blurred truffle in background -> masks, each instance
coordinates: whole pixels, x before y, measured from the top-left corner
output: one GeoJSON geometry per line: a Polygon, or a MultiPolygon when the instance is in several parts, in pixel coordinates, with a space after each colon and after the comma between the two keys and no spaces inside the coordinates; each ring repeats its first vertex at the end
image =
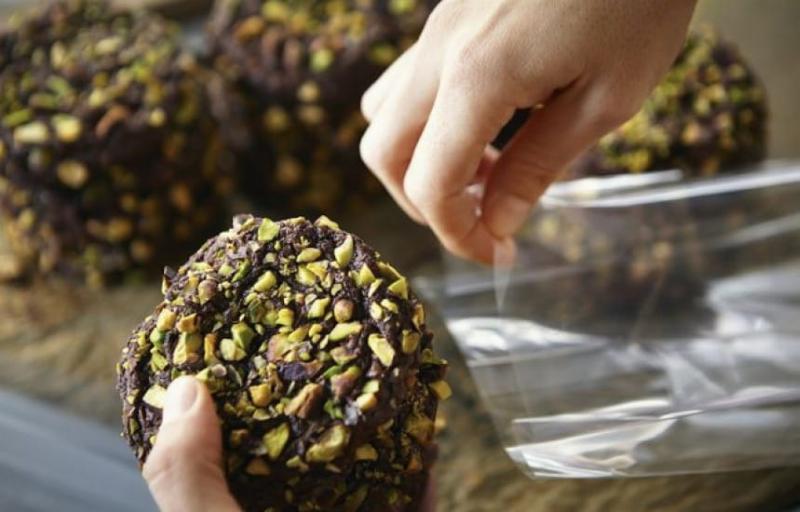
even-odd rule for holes
{"type": "Polygon", "coordinates": [[[751,68],[735,46],[721,39],[712,29],[707,27],[689,34],[683,49],[668,73],[644,103],[639,113],[619,128],[607,135],[576,164],[571,177],[645,172],[655,170],[680,169],[687,175],[712,175],[763,160],[767,150],[767,107],[764,89],[751,68]]]}
{"type": "Polygon", "coordinates": [[[214,66],[227,80],[227,88],[220,88],[216,98],[217,110],[227,112],[229,124],[239,123],[244,129],[226,131],[238,135],[232,142],[240,149],[246,190],[267,210],[311,213],[357,211],[383,190],[361,162],[358,152],[359,139],[367,125],[360,112],[360,98],[372,82],[417,38],[436,0],[217,0],[208,26],[209,46],[214,66]]]}
{"type": "Polygon", "coordinates": [[[181,251],[214,228],[223,207],[223,197],[234,187],[231,166],[206,103],[205,74],[191,55],[180,49],[177,29],[154,14],[112,11],[105,2],[92,0],[61,0],[14,22],[0,37],[0,202],[7,238],[25,269],[83,279],[94,285],[121,278],[134,269],[158,268],[166,262],[186,255],[181,251]]]}

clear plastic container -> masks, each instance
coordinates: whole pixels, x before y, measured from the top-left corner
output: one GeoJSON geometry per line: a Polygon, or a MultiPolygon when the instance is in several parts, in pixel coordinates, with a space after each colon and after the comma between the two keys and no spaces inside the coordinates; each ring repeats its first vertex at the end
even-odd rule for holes
{"type": "Polygon", "coordinates": [[[444,277],[418,280],[417,286],[438,307],[464,355],[509,455],[532,477],[623,477],[751,469],[800,464],[800,164],[773,162],[755,170],[725,177],[686,180],[676,171],[644,175],[580,180],[556,185],[547,194],[519,237],[520,256],[512,270],[483,268],[446,256],[444,277]]]}

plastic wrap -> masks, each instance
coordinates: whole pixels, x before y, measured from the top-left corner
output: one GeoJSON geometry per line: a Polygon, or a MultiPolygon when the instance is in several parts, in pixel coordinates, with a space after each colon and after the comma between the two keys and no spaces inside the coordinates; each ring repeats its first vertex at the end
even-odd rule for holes
{"type": "Polygon", "coordinates": [[[686,180],[676,171],[642,175],[580,180],[556,185],[548,192],[519,237],[519,258],[512,270],[482,268],[445,256],[445,277],[419,280],[417,284],[437,305],[463,353],[509,455],[532,477],[606,477],[728,471],[800,464],[800,164],[771,163],[760,168],[728,177],[686,180]]]}

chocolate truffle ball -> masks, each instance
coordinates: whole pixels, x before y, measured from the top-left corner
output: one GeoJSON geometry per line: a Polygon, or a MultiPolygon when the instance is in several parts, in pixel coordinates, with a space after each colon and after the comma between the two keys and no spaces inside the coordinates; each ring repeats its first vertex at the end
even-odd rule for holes
{"type": "Polygon", "coordinates": [[[259,199],[268,198],[267,206],[277,210],[320,212],[353,210],[383,190],[360,161],[357,144],[367,124],[360,114],[360,98],[367,88],[397,56],[415,40],[435,2],[431,0],[296,0],[218,0],[209,25],[209,44],[214,65],[227,79],[233,91],[224,93],[227,102],[242,101],[248,114],[243,121],[249,128],[241,131],[246,137],[233,143],[243,150],[245,188],[259,199]]]}
{"type": "Polygon", "coordinates": [[[118,367],[118,389],[123,400],[124,433],[140,462],[145,462],[158,435],[166,387],[180,375],[196,375],[212,392],[222,424],[225,466],[231,490],[246,510],[337,510],[368,511],[413,510],[421,497],[433,459],[434,422],[438,402],[451,392],[443,379],[447,364],[432,351],[432,334],[426,329],[424,308],[409,288],[406,278],[359,238],[344,231],[324,216],[313,223],[301,217],[278,222],[250,216],[239,216],[231,229],[206,242],[179,270],[164,273],[164,300],[130,336],[118,367]]]}
{"type": "Polygon", "coordinates": [[[184,247],[207,233],[221,209],[221,197],[231,186],[231,176],[226,172],[223,146],[206,105],[204,72],[191,56],[180,49],[176,28],[153,14],[112,11],[103,1],[59,1],[22,20],[0,36],[0,207],[11,246],[30,269],[74,277],[96,284],[119,278],[132,269],[159,268],[184,247]]]}
{"type": "Polygon", "coordinates": [[[766,154],[767,138],[767,109],[765,92],[751,67],[732,44],[726,42],[710,29],[690,33],[682,51],[668,73],[645,102],[639,113],[618,129],[605,136],[576,166],[574,176],[647,172],[654,170],[680,169],[689,175],[711,175],[762,160],[766,154]]]}

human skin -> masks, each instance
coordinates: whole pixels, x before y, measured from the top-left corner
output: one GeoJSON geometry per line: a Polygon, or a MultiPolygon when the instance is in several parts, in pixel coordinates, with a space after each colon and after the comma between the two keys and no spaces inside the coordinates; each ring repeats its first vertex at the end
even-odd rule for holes
{"type": "Polygon", "coordinates": [[[680,51],[696,0],[443,0],[431,15],[418,42],[390,67],[362,98],[362,111],[371,124],[361,142],[361,157],[404,210],[416,221],[428,225],[448,250],[463,257],[487,263],[509,264],[515,258],[514,236],[543,192],[579,154],[634,114],[680,51]],[[500,154],[489,145],[516,109],[540,107],[500,154]]]}
{"type": "MultiPolygon", "coordinates": [[[[222,447],[221,432],[213,401],[206,387],[193,377],[185,376],[177,379],[169,386],[163,410],[163,422],[159,431],[156,443],[143,469],[143,475],[161,512],[242,512],[228,488],[222,466],[222,447]]],[[[429,489],[421,512],[432,512],[434,508],[432,491],[429,489]]]]}

